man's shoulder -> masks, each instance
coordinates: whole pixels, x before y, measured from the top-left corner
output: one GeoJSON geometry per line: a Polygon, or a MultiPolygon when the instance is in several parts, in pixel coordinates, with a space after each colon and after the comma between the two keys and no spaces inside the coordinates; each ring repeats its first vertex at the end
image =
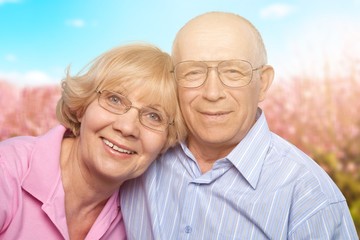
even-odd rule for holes
{"type": "Polygon", "coordinates": [[[165,152],[158,156],[159,157],[155,160],[153,165],[157,165],[157,167],[163,167],[163,165],[176,160],[184,158],[186,156],[181,146],[181,144],[176,144],[176,145],[170,148],[165,152]]]}
{"type": "Polygon", "coordinates": [[[273,134],[272,151],[277,153],[276,154],[280,157],[276,160],[281,161],[280,165],[287,165],[291,171],[287,172],[288,177],[292,176],[294,179],[294,185],[299,193],[299,197],[311,188],[313,188],[312,191],[318,191],[320,195],[330,203],[344,201],[345,199],[343,195],[333,180],[327,172],[311,157],[298,148],[290,142],[275,134],[273,134]]]}
{"type": "Polygon", "coordinates": [[[157,176],[165,174],[172,174],[171,170],[174,166],[174,162],[180,164],[181,159],[184,154],[179,143],[173,147],[169,148],[168,150],[157,157],[143,174],[137,178],[128,180],[122,187],[122,191],[128,191],[124,189],[132,188],[136,185],[138,187],[141,185],[152,184],[157,178],[157,176]]]}
{"type": "Polygon", "coordinates": [[[177,143],[177,144],[169,148],[169,149],[159,156],[160,159],[168,158],[177,156],[178,155],[183,153],[182,147],[181,143],[177,143]]]}

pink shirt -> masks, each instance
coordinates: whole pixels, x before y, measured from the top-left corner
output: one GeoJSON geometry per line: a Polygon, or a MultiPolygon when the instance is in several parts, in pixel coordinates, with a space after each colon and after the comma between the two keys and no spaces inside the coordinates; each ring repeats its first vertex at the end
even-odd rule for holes
{"type": "MultiPolygon", "coordinates": [[[[44,135],[39,137],[18,137],[6,140],[0,143],[0,239],[69,239],[65,213],[64,196],[59,163],[61,141],[63,137],[65,130],[64,126],[57,126],[44,135]]],[[[124,226],[119,205],[119,192],[117,191],[110,198],[102,211],[96,220],[85,239],[126,239],[124,226]]]]}

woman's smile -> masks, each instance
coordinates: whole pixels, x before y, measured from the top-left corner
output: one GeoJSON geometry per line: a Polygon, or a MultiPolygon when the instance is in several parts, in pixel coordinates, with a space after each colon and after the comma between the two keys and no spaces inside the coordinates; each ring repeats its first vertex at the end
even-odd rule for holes
{"type": "Polygon", "coordinates": [[[128,150],[116,145],[108,140],[104,138],[102,138],[102,140],[105,144],[105,145],[109,147],[113,150],[118,151],[116,152],[128,154],[130,155],[135,154],[137,153],[134,151],[128,150]]]}

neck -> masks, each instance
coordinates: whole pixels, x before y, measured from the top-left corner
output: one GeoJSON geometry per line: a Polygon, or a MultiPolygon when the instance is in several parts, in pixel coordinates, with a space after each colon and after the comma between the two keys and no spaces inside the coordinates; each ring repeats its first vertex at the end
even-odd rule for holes
{"type": "Polygon", "coordinates": [[[109,198],[116,190],[119,186],[119,184],[113,185],[107,184],[99,178],[96,178],[96,174],[91,174],[86,166],[82,160],[78,151],[79,149],[78,139],[74,138],[68,138],[63,140],[62,146],[61,159],[61,165],[62,178],[65,194],[65,195],[69,195],[73,194],[74,200],[78,200],[79,204],[86,205],[96,205],[101,202],[109,198]]]}
{"type": "Polygon", "coordinates": [[[91,178],[89,174],[81,167],[81,163],[77,149],[79,149],[78,144],[78,140],[73,138],[65,138],[62,143],[60,162],[63,186],[65,195],[65,211],[70,238],[77,239],[84,239],[90,229],[98,216],[104,207],[109,197],[119,188],[110,187],[103,184],[99,184],[96,179],[91,178]]]}
{"type": "Polygon", "coordinates": [[[188,147],[194,156],[199,166],[202,173],[205,173],[212,169],[214,163],[218,160],[227,156],[232,150],[236,145],[230,145],[226,146],[225,144],[207,143],[197,141],[191,138],[189,138],[187,142],[188,147]]]}

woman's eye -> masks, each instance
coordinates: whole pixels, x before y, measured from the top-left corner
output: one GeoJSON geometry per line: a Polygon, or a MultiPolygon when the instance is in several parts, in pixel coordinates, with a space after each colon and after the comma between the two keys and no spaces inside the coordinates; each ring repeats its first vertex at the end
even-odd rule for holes
{"type": "Polygon", "coordinates": [[[166,118],[164,118],[162,113],[153,109],[147,109],[143,111],[142,116],[143,120],[152,124],[154,124],[158,125],[163,124],[165,120],[164,119],[166,118]]]}
{"type": "Polygon", "coordinates": [[[119,96],[115,95],[110,95],[108,98],[109,103],[113,105],[117,105],[121,104],[121,100],[119,96]]]}
{"type": "Polygon", "coordinates": [[[153,120],[151,121],[161,122],[162,120],[161,116],[157,113],[153,112],[148,114],[149,119],[153,120]]]}

